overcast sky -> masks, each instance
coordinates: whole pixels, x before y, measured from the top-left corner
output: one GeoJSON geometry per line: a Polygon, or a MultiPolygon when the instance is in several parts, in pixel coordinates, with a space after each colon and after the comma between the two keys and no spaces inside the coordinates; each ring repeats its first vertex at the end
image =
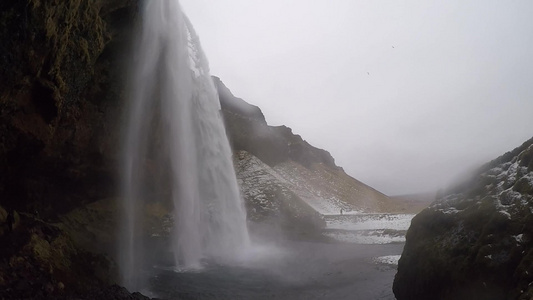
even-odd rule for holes
{"type": "Polygon", "coordinates": [[[348,174],[389,195],[429,191],[444,187],[457,175],[513,149],[533,135],[533,1],[431,1],[275,0],[181,0],[182,6],[194,25],[210,63],[212,74],[218,76],[235,95],[261,108],[270,125],[286,125],[314,146],[328,150],[348,174]]]}

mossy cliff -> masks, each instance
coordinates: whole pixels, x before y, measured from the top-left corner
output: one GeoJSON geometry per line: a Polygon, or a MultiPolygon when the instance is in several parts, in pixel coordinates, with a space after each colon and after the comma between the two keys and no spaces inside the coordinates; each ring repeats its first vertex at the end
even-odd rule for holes
{"type": "Polygon", "coordinates": [[[116,176],[114,169],[119,132],[118,127],[124,104],[125,58],[134,23],[138,4],[133,0],[44,0],[3,0],[0,5],[0,109],[0,202],[5,206],[28,211],[38,211],[43,216],[49,216],[66,211],[77,205],[112,194],[116,176]]]}
{"type": "Polygon", "coordinates": [[[438,200],[414,218],[406,236],[406,244],[398,268],[393,287],[397,300],[416,299],[484,299],[488,300],[521,299],[532,299],[533,293],[533,138],[512,151],[483,166],[470,180],[443,193],[438,200]]]}
{"type": "MultiPolygon", "coordinates": [[[[125,105],[125,88],[128,53],[137,18],[137,0],[2,0],[0,5],[0,206],[9,211],[15,209],[16,225],[12,233],[8,232],[6,221],[7,212],[0,208],[0,299],[107,299],[98,292],[113,280],[115,271],[112,261],[99,254],[91,253],[77,243],[82,237],[73,236],[58,224],[58,216],[84,204],[117,194],[116,174],[120,136],[120,123],[125,105]]],[[[107,290],[113,299],[133,299],[129,293],[115,287],[107,290]]]]}

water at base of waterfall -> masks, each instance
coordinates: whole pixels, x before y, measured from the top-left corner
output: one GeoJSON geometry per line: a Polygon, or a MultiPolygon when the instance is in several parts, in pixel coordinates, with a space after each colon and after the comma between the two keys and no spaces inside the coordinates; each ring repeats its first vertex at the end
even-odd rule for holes
{"type": "Polygon", "coordinates": [[[313,299],[376,299],[393,300],[392,285],[397,266],[375,262],[375,257],[401,253],[404,244],[366,245],[340,243],[304,242],[286,241],[278,254],[250,264],[228,266],[208,262],[202,272],[194,271],[178,270],[159,266],[153,269],[147,295],[164,299],[214,299],[223,300],[266,299],[306,300],[313,299]]]}
{"type": "Polygon", "coordinates": [[[233,167],[230,148],[220,112],[220,105],[217,93],[209,73],[208,63],[192,26],[182,11],[177,0],[144,1],[141,36],[135,53],[134,71],[131,82],[131,97],[124,152],[123,181],[123,217],[120,246],[119,263],[123,284],[133,291],[141,288],[147,279],[140,271],[155,258],[148,256],[150,243],[143,236],[147,233],[145,211],[145,204],[156,201],[173,204],[174,227],[171,233],[170,251],[173,255],[174,268],[190,269],[201,268],[203,261],[207,259],[222,264],[238,264],[245,255],[250,243],[246,223],[246,215],[233,167]]]}

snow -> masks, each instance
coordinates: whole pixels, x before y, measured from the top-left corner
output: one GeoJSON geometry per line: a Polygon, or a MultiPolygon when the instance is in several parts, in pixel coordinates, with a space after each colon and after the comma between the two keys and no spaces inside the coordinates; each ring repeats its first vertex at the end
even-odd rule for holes
{"type": "Polygon", "coordinates": [[[322,215],[334,215],[339,214],[341,210],[353,213],[360,213],[363,211],[369,211],[369,207],[368,203],[374,203],[373,199],[380,196],[372,193],[367,187],[350,177],[335,175],[322,166],[317,166],[314,168],[306,168],[294,162],[287,162],[276,165],[274,169],[277,173],[281,177],[290,183],[290,189],[315,210],[322,215]]]}
{"type": "Polygon", "coordinates": [[[511,219],[511,216],[509,212],[508,214],[508,212],[504,210],[500,210],[499,213],[505,216],[509,219],[511,219]]]}
{"type": "Polygon", "coordinates": [[[522,177],[524,179],[528,180],[529,185],[532,186],[533,186],[533,172],[531,172],[522,177]]]}
{"type": "Polygon", "coordinates": [[[451,207],[449,208],[440,210],[445,214],[455,214],[460,212],[463,210],[459,210],[453,207],[451,207]]]}
{"type": "Polygon", "coordinates": [[[326,230],[325,235],[339,241],[360,244],[380,244],[401,243],[405,242],[405,234],[410,225],[411,220],[415,214],[375,214],[359,214],[345,215],[325,216],[326,226],[326,230]]]}
{"type": "Polygon", "coordinates": [[[398,262],[401,256],[402,255],[391,255],[387,256],[384,256],[376,257],[372,260],[376,263],[392,265],[398,265],[398,262]]]}
{"type": "Polygon", "coordinates": [[[523,234],[518,234],[520,235],[512,236],[516,241],[516,242],[520,244],[521,243],[523,242],[523,234]]]}
{"type": "Polygon", "coordinates": [[[406,230],[410,227],[411,219],[416,215],[412,214],[363,214],[346,215],[338,215],[335,217],[330,217],[326,218],[326,228],[330,229],[353,230],[372,230],[383,229],[402,230],[406,230]]]}
{"type": "Polygon", "coordinates": [[[387,234],[382,231],[378,231],[360,232],[354,231],[356,232],[328,232],[323,234],[332,238],[337,241],[356,244],[369,245],[389,244],[394,243],[405,243],[405,236],[403,235],[395,236],[397,235],[387,234]]]}

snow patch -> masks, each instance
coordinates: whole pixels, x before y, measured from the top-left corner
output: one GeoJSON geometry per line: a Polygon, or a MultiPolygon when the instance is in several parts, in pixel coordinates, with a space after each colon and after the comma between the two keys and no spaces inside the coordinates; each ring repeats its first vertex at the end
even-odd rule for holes
{"type": "Polygon", "coordinates": [[[355,232],[328,232],[324,233],[324,235],[332,238],[337,241],[349,243],[359,244],[366,245],[387,244],[396,243],[405,243],[405,236],[403,235],[395,236],[397,235],[384,234],[386,233],[379,234],[380,231],[370,232],[371,233],[353,231],[355,232]]]}
{"type": "Polygon", "coordinates": [[[352,230],[372,230],[383,229],[402,230],[406,230],[409,228],[412,218],[416,215],[412,214],[354,214],[352,215],[338,215],[334,217],[329,216],[325,218],[326,222],[326,228],[329,229],[352,230]]]}
{"type": "Polygon", "coordinates": [[[360,244],[378,244],[401,243],[405,242],[405,234],[410,225],[412,218],[416,215],[412,214],[379,214],[359,214],[345,215],[325,216],[326,226],[326,231],[324,235],[332,238],[337,241],[360,244]]]}
{"type": "Polygon", "coordinates": [[[520,235],[512,236],[516,241],[516,242],[520,244],[521,243],[523,242],[523,234],[518,234],[520,235]]]}
{"type": "Polygon", "coordinates": [[[499,213],[507,217],[507,219],[509,219],[510,221],[511,217],[510,213],[508,213],[508,212],[504,210],[500,210],[499,213]]]}
{"type": "Polygon", "coordinates": [[[398,265],[398,262],[401,256],[402,255],[391,255],[387,256],[382,256],[373,258],[373,260],[374,262],[379,264],[398,265]]]}

